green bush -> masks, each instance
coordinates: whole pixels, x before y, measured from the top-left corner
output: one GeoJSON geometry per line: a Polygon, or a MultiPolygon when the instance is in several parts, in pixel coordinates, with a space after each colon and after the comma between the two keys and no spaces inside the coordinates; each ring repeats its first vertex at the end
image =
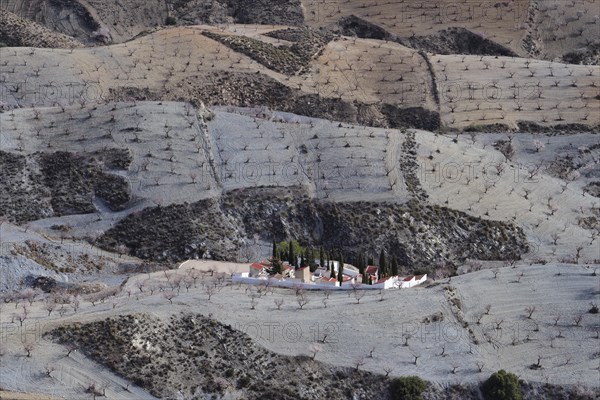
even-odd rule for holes
{"type": "Polygon", "coordinates": [[[172,16],[168,16],[166,19],[165,24],[170,26],[178,24],[176,18],[172,16]]]}
{"type": "Polygon", "coordinates": [[[406,377],[402,377],[396,378],[392,381],[390,389],[391,391],[391,396],[393,400],[422,400],[422,394],[427,387],[427,382],[416,376],[408,376],[406,377]]]}
{"type": "Polygon", "coordinates": [[[507,372],[504,370],[499,370],[490,376],[490,377],[481,387],[483,393],[486,400],[522,400],[523,398],[518,378],[515,374],[507,372]]]}

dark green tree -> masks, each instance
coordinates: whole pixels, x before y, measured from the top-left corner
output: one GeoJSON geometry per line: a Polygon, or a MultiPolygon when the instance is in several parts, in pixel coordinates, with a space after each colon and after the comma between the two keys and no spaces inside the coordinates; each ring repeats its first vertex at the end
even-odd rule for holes
{"type": "Polygon", "coordinates": [[[275,258],[276,259],[273,259],[271,263],[271,267],[267,270],[270,275],[282,274],[283,272],[283,265],[281,261],[279,259],[275,258]]]}
{"type": "Polygon", "coordinates": [[[340,252],[339,262],[338,275],[338,282],[343,283],[343,275],[344,263],[343,256],[340,252]]]}
{"type": "Polygon", "coordinates": [[[278,258],[277,248],[277,244],[276,244],[275,240],[273,240],[272,247],[272,258],[278,258]]]}
{"type": "Polygon", "coordinates": [[[427,382],[416,376],[405,376],[393,379],[390,386],[391,398],[394,400],[422,400],[422,394],[427,388],[427,382]]]}
{"type": "Polygon", "coordinates": [[[380,274],[383,275],[387,276],[388,275],[387,264],[384,250],[382,249],[380,253],[379,260],[379,264],[380,274]]]}
{"type": "Polygon", "coordinates": [[[398,264],[396,256],[395,255],[392,257],[391,266],[391,272],[392,276],[394,276],[398,275],[398,264]]]}
{"type": "Polygon", "coordinates": [[[296,256],[294,252],[294,248],[293,243],[290,239],[288,247],[288,261],[290,264],[291,265],[295,267],[297,266],[297,261],[296,256]]]}
{"type": "Polygon", "coordinates": [[[324,268],[325,266],[325,257],[324,250],[323,246],[320,246],[319,251],[319,261],[320,267],[324,268]]]}
{"type": "Polygon", "coordinates": [[[491,375],[488,379],[481,387],[482,392],[486,400],[523,400],[523,395],[520,386],[518,377],[514,374],[503,370],[499,370],[491,375]]]}

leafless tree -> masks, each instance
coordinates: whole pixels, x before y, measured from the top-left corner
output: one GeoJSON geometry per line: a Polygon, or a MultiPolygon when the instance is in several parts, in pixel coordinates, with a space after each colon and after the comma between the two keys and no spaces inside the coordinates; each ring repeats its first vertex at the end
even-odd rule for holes
{"type": "Polygon", "coordinates": [[[205,293],[208,297],[208,301],[210,301],[212,296],[216,293],[217,289],[215,285],[212,283],[208,283],[204,285],[204,291],[205,293]]]}
{"type": "Polygon", "coordinates": [[[484,363],[480,361],[476,362],[476,364],[477,367],[479,372],[482,372],[484,367],[485,367],[485,363],[484,363]]]}
{"type": "Polygon", "coordinates": [[[557,326],[560,319],[561,319],[561,315],[558,315],[553,318],[554,322],[554,326],[557,326]]]}
{"type": "Polygon", "coordinates": [[[27,319],[27,314],[25,311],[14,315],[15,318],[20,322],[20,326],[23,326],[23,322],[27,319]]]}
{"type": "Polygon", "coordinates": [[[276,298],[278,299],[274,299],[274,303],[276,306],[278,311],[279,310],[280,310],[282,305],[284,304],[284,299],[282,298],[276,298]]]}
{"type": "Polygon", "coordinates": [[[77,351],[78,347],[76,344],[72,343],[68,343],[65,345],[66,351],[66,357],[69,357],[72,352],[77,351]]]}
{"type": "Polygon", "coordinates": [[[252,293],[250,296],[251,302],[251,310],[255,310],[256,306],[258,303],[258,299],[260,296],[260,295],[256,293],[252,293]]]}
{"type": "Polygon", "coordinates": [[[368,358],[373,358],[373,354],[375,350],[375,346],[372,346],[369,350],[368,358]]]}
{"type": "Polygon", "coordinates": [[[365,294],[365,290],[354,289],[353,292],[353,293],[358,305],[360,302],[360,301],[365,294]]]}
{"type": "Polygon", "coordinates": [[[485,312],[485,315],[489,315],[491,310],[492,306],[491,304],[487,304],[484,308],[485,312]]]}
{"type": "Polygon", "coordinates": [[[50,298],[48,299],[47,299],[45,304],[45,308],[48,312],[48,315],[49,317],[56,307],[57,305],[54,299],[50,298]]]}
{"type": "Polygon", "coordinates": [[[363,356],[359,356],[355,359],[354,363],[356,372],[357,371],[358,371],[360,367],[364,365],[365,363],[365,357],[363,356]]]}
{"type": "Polygon", "coordinates": [[[31,353],[32,353],[36,346],[35,342],[25,340],[22,344],[23,350],[26,352],[27,356],[27,357],[31,357],[31,353]]]}
{"type": "Polygon", "coordinates": [[[177,295],[174,291],[170,290],[168,291],[166,291],[162,294],[164,298],[168,300],[171,305],[173,304],[172,301],[172,299],[176,297],[177,295]]]}
{"type": "Polygon", "coordinates": [[[307,292],[302,291],[296,296],[296,300],[300,309],[303,309],[304,306],[309,303],[309,298],[306,293],[307,292]]]}
{"type": "Polygon", "coordinates": [[[419,357],[420,359],[420,354],[413,352],[412,355],[414,359],[413,362],[414,365],[417,365],[418,361],[419,357]]]}
{"type": "Polygon", "coordinates": [[[574,322],[575,326],[581,326],[581,324],[583,320],[583,314],[577,314],[573,319],[573,324],[574,322]]]}
{"type": "Polygon", "coordinates": [[[53,373],[56,369],[56,367],[52,364],[46,364],[44,368],[45,372],[47,377],[51,377],[52,371],[53,373]]]}
{"type": "Polygon", "coordinates": [[[312,359],[315,360],[318,353],[322,351],[322,346],[318,343],[313,343],[312,345],[311,343],[310,349],[309,349],[312,354],[312,359]]]}
{"type": "Polygon", "coordinates": [[[527,313],[527,318],[530,319],[531,319],[533,314],[536,310],[536,307],[534,306],[529,306],[525,308],[525,312],[527,313]]]}

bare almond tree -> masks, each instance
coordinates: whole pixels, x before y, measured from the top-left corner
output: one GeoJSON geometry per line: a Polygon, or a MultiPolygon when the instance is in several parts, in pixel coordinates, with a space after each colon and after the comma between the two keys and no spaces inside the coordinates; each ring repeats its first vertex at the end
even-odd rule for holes
{"type": "Polygon", "coordinates": [[[322,346],[318,343],[314,343],[310,346],[309,350],[312,354],[312,358],[314,361],[318,353],[322,351],[322,346]]]}
{"type": "Polygon", "coordinates": [[[363,290],[355,289],[354,291],[353,289],[354,296],[357,302],[357,304],[359,304],[361,299],[363,298],[365,294],[365,290],[363,290]]]}
{"type": "Polygon", "coordinates": [[[533,314],[536,310],[536,307],[534,306],[529,306],[525,308],[525,312],[527,313],[527,318],[530,319],[531,319],[533,314]]]}
{"type": "Polygon", "coordinates": [[[204,285],[204,291],[207,296],[208,296],[208,301],[210,301],[212,296],[217,292],[217,288],[214,284],[210,283],[208,283],[204,285]]]}
{"type": "Polygon", "coordinates": [[[363,356],[358,356],[354,361],[355,369],[356,371],[360,370],[358,369],[365,364],[365,357],[363,356]]]}
{"type": "Polygon", "coordinates": [[[173,304],[172,299],[176,297],[177,295],[174,291],[170,290],[168,291],[166,291],[162,294],[164,298],[168,300],[171,305],[173,304]]]}
{"type": "Polygon", "coordinates": [[[304,306],[309,303],[310,300],[306,293],[303,291],[302,291],[296,296],[296,300],[298,304],[299,308],[299,309],[303,309],[304,306]]]}
{"type": "Polygon", "coordinates": [[[279,311],[284,303],[284,299],[282,298],[276,298],[278,299],[274,299],[274,304],[276,305],[277,309],[279,311]]]}
{"type": "Polygon", "coordinates": [[[27,356],[27,357],[31,357],[31,353],[32,353],[36,346],[35,342],[29,341],[24,341],[22,344],[23,350],[26,352],[27,356]]]}

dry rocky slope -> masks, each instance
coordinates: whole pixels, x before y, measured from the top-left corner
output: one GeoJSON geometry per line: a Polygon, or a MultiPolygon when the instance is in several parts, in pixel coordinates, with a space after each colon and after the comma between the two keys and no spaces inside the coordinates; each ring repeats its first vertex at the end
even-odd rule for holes
{"type": "Polygon", "coordinates": [[[81,43],[69,36],[59,33],[50,30],[44,26],[27,19],[21,18],[14,14],[4,10],[0,10],[0,46],[21,47],[52,48],[66,48],[83,47],[81,43]]]}
{"type": "Polygon", "coordinates": [[[93,33],[103,26],[109,30],[106,39],[119,44],[164,24],[188,25],[207,24],[228,24],[303,25],[326,30],[345,30],[375,38],[400,40],[419,49],[444,53],[481,54],[491,51],[498,55],[516,55],[547,60],[563,59],[597,63],[599,52],[597,5],[596,1],[573,1],[566,4],[560,1],[524,0],[505,2],[486,0],[476,3],[457,4],[449,0],[428,4],[415,0],[366,3],[358,1],[332,0],[254,0],[250,1],[228,0],[150,0],[105,1],[89,0],[45,2],[41,0],[1,0],[0,8],[45,25],[52,30],[72,36],[92,45],[99,38],[93,33]]]}

